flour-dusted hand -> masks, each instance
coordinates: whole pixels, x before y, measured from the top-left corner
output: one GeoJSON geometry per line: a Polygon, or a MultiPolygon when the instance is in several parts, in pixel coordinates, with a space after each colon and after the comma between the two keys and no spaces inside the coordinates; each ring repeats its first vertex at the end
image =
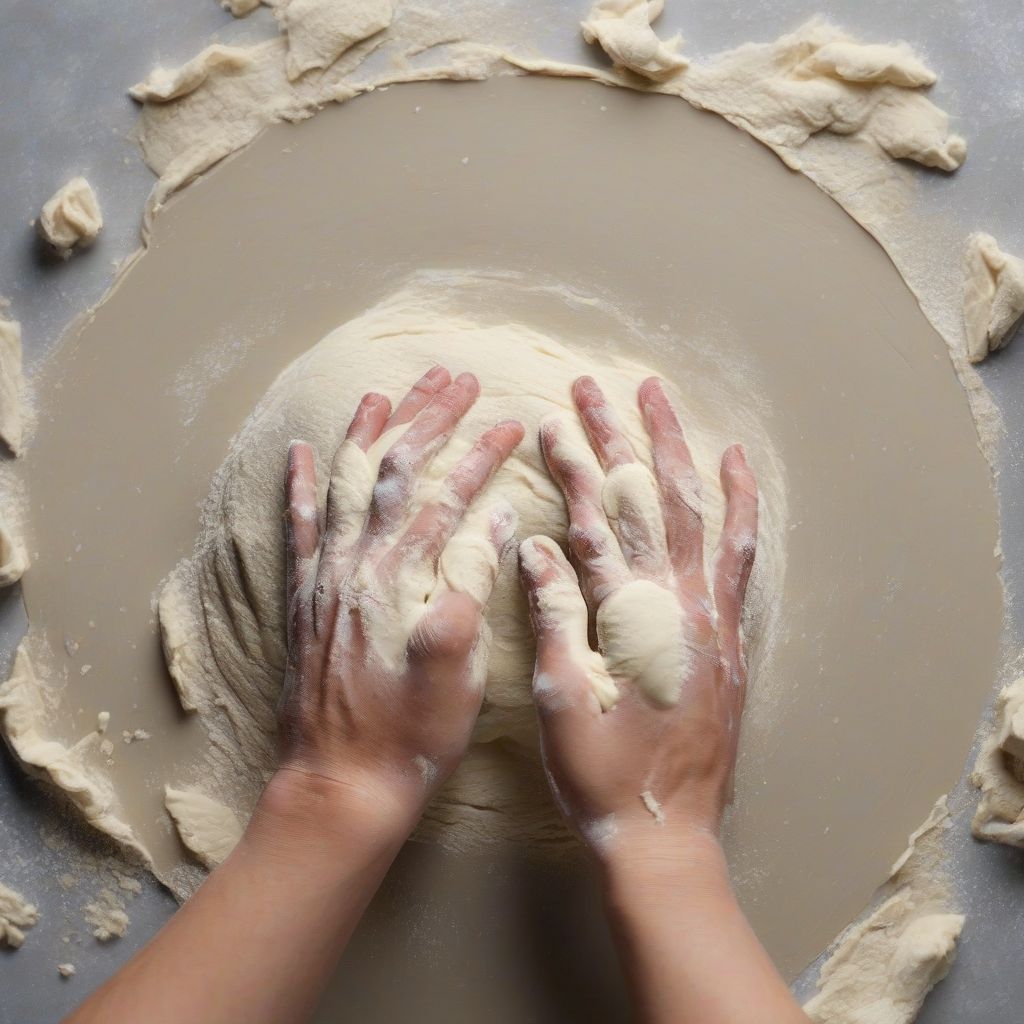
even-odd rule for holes
{"type": "Polygon", "coordinates": [[[651,440],[653,473],[636,455],[599,387],[588,377],[578,380],[572,394],[590,446],[576,439],[575,425],[559,417],[548,419],[541,426],[541,445],[550,470],[565,496],[570,522],[568,542],[579,576],[553,540],[533,537],[520,546],[521,573],[528,593],[537,644],[534,692],[539,715],[544,762],[555,797],[570,823],[600,856],[618,842],[638,847],[665,834],[716,833],[730,787],[746,681],[740,621],[744,595],[755,554],[758,500],[755,481],[738,444],[725,451],[720,470],[727,511],[709,586],[704,568],[704,536],[699,481],[677,417],[659,379],[649,379],[638,389],[641,414],[651,440]]]}
{"type": "Polygon", "coordinates": [[[298,441],[290,447],[287,478],[287,533],[288,665],[278,717],[282,770],[339,784],[405,814],[417,815],[464,754],[482,700],[487,640],[482,612],[501,561],[514,539],[515,514],[500,501],[470,511],[470,505],[523,438],[522,424],[502,421],[481,435],[434,492],[422,495],[420,477],[479,396],[479,382],[467,373],[454,379],[440,366],[427,373],[394,410],[382,394],[366,394],[335,457],[324,510],[319,509],[313,450],[298,441]]]}

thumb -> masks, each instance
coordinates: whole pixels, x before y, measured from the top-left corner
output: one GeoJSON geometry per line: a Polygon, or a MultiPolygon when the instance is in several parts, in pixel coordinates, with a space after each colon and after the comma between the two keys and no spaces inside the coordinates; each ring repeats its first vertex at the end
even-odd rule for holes
{"type": "Polygon", "coordinates": [[[486,643],[482,643],[484,631],[479,604],[472,596],[456,591],[443,591],[432,598],[412,633],[408,647],[409,662],[425,674],[428,684],[436,686],[473,684],[472,689],[478,692],[481,699],[486,663],[486,643]]]}

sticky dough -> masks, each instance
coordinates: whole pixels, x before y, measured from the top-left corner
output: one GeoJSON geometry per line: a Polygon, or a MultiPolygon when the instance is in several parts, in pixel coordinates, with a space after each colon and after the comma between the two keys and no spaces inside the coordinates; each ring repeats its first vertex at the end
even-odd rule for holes
{"type": "MultiPolygon", "coordinates": [[[[436,587],[483,593],[497,576],[487,614],[490,662],[478,665],[485,696],[471,749],[459,770],[427,813],[423,831],[457,847],[501,835],[537,842],[567,840],[545,791],[536,751],[535,715],[530,694],[533,665],[532,632],[513,559],[496,557],[518,513],[520,537],[543,533],[564,544],[567,526],[563,499],[544,467],[538,441],[538,423],[552,412],[565,416],[575,447],[590,452],[574,415],[569,415],[571,381],[585,373],[594,374],[622,414],[627,433],[641,453],[647,445],[637,406],[637,387],[652,371],[618,358],[599,359],[522,323],[476,319],[464,310],[485,308],[494,283],[470,276],[420,280],[329,335],[285,370],[261,400],[215,477],[196,551],[171,573],[158,602],[166,659],[184,706],[202,716],[216,757],[244,784],[245,793],[224,798],[243,821],[274,762],[275,711],[285,663],[283,607],[282,484],[287,447],[294,437],[315,445],[321,501],[325,496],[333,457],[361,394],[375,388],[396,399],[441,355],[451,371],[474,370],[484,384],[482,396],[449,446],[434,460],[415,499],[416,506],[442,493],[442,477],[480,431],[512,415],[525,421],[527,438],[445,551],[437,578],[409,563],[382,594],[366,580],[353,583],[368,624],[373,654],[392,665],[401,664],[409,634],[436,587]],[[523,795],[524,779],[537,788],[528,800],[523,795]],[[497,532],[498,544],[486,542],[487,531],[497,532]]],[[[766,612],[765,596],[782,571],[785,500],[780,469],[765,431],[748,410],[728,412],[732,425],[698,423],[682,410],[706,495],[709,544],[715,541],[724,511],[717,466],[726,444],[744,437],[754,443],[766,501],[763,544],[748,618],[754,638],[766,612]]],[[[676,605],[668,593],[651,594],[652,584],[634,584],[608,605],[597,625],[610,669],[637,675],[658,701],[671,701],[686,663],[676,605]]],[[[340,478],[349,486],[337,489],[345,511],[357,524],[368,504],[377,462],[391,437],[363,456],[353,445],[342,449],[340,478]]],[[[633,487],[609,480],[609,506],[637,497],[651,501],[650,485],[633,487]]],[[[576,628],[580,658],[600,659],[587,645],[586,615],[576,628]]],[[[615,685],[606,672],[601,703],[614,702],[615,685]]]]}

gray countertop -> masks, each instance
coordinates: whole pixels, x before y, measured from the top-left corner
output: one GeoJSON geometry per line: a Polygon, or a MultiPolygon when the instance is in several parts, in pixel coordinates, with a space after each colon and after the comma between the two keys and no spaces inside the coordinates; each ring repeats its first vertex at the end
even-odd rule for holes
{"type": "MultiPolygon", "coordinates": [[[[0,92],[7,108],[0,122],[0,290],[24,325],[26,360],[30,373],[56,342],[70,319],[100,298],[113,279],[114,265],[138,247],[140,215],[153,180],[131,140],[136,111],[124,92],[159,60],[173,65],[190,57],[216,33],[220,41],[252,40],[275,32],[269,11],[236,22],[212,0],[44,3],[33,0],[5,0],[0,45],[0,92]],[[36,246],[29,222],[49,195],[73,174],[86,174],[102,198],[106,227],[96,247],[66,263],[52,261],[36,246]]],[[[966,232],[989,229],[1010,251],[1024,252],[1024,220],[1019,215],[1019,189],[1024,163],[1024,8],[1015,0],[908,0],[901,4],[878,0],[815,3],[811,0],[671,2],[659,29],[684,31],[689,56],[707,54],[749,40],[769,40],[819,12],[867,39],[907,38],[943,75],[935,95],[970,141],[970,160],[954,177],[924,179],[927,206],[966,232]]],[[[131,905],[132,928],[124,939],[101,946],[82,927],[79,893],[63,891],[56,881],[67,857],[40,840],[56,816],[52,805],[3,752],[0,762],[0,880],[23,888],[44,914],[21,951],[0,953],[0,1024],[55,1021],[139,947],[174,909],[173,900],[151,880],[131,905]],[[56,973],[57,963],[74,961],[79,975],[63,982],[56,973]]],[[[975,799],[964,778],[951,795],[957,826],[952,840],[955,871],[968,921],[953,973],[927,1005],[920,1019],[928,1024],[1014,1021],[1024,1017],[1024,977],[1016,961],[1024,942],[1024,859],[1015,851],[973,843],[967,828],[975,799]]],[[[1004,414],[1008,437],[999,456],[1005,576],[1011,605],[1010,644],[1024,635],[1024,602],[1015,597],[1024,581],[1024,469],[1019,441],[1024,431],[1024,344],[985,363],[981,372],[1004,414]]],[[[548,0],[510,0],[501,7],[522,12],[511,42],[530,43],[547,54],[579,62],[593,59],[579,40],[575,23],[589,5],[548,0]]],[[[25,625],[17,589],[0,599],[0,650],[9,657],[25,625]]],[[[800,982],[807,989],[813,980],[813,968],[800,982]]]]}

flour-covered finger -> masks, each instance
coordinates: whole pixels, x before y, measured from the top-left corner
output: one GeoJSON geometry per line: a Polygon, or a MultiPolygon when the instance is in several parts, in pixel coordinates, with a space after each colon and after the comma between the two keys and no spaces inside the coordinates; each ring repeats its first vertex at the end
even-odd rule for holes
{"type": "Polygon", "coordinates": [[[372,391],[362,397],[347,431],[345,439],[354,442],[362,451],[366,452],[381,435],[391,415],[391,403],[385,396],[372,391]]]}
{"type": "Polygon", "coordinates": [[[635,453],[622,427],[618,416],[593,378],[585,376],[575,381],[572,391],[575,404],[589,441],[601,466],[606,473],[621,465],[635,461],[635,453]]]}
{"type": "Polygon", "coordinates": [[[485,432],[451,470],[442,487],[442,497],[426,505],[417,513],[409,527],[400,537],[386,563],[388,570],[399,571],[411,558],[433,567],[452,537],[473,501],[522,440],[525,431],[518,421],[510,420],[501,422],[485,432]]]}
{"type": "Polygon", "coordinates": [[[755,478],[747,463],[741,445],[733,445],[724,453],[721,465],[721,481],[726,503],[725,519],[714,563],[714,599],[718,617],[718,634],[723,654],[737,674],[742,670],[742,639],[740,629],[742,607],[755,556],[758,524],[758,492],[755,478]]]}
{"type": "Polygon", "coordinates": [[[400,527],[406,515],[416,481],[423,469],[448,440],[458,423],[474,404],[481,390],[474,374],[462,374],[434,396],[433,400],[415,416],[407,429],[390,448],[381,461],[365,532],[370,541],[393,533],[400,527]]]}
{"type": "Polygon", "coordinates": [[[584,595],[594,611],[609,592],[629,581],[630,574],[620,546],[608,522],[603,503],[604,478],[590,449],[573,440],[573,428],[566,419],[556,414],[545,419],[540,428],[541,448],[552,476],[565,498],[569,521],[568,544],[579,567],[584,595]]]}
{"type": "Polygon", "coordinates": [[[651,440],[655,474],[659,487],[664,514],[669,556],[683,580],[703,581],[703,526],[700,482],[679,419],[660,379],[651,377],[640,386],[638,398],[642,418],[651,440]]]}
{"type": "Polygon", "coordinates": [[[574,715],[596,716],[602,708],[612,706],[619,697],[618,688],[608,673],[601,655],[588,645],[588,611],[576,574],[557,544],[548,537],[534,536],[522,542],[519,549],[520,575],[527,596],[537,650],[533,687],[534,699],[543,722],[562,713],[574,715]]]}
{"type": "MultiPolygon", "coordinates": [[[[315,459],[312,447],[305,442],[293,441],[289,447],[286,477],[286,596],[289,609],[293,611],[309,603],[300,598],[312,585],[317,569],[317,556],[320,540],[315,459]]],[[[300,622],[289,622],[289,632],[308,624],[303,616],[300,622]]]]}
{"type": "Polygon", "coordinates": [[[421,377],[399,403],[386,423],[385,431],[407,424],[424,408],[432,401],[437,394],[451,383],[450,373],[443,366],[434,366],[421,377]]]}

